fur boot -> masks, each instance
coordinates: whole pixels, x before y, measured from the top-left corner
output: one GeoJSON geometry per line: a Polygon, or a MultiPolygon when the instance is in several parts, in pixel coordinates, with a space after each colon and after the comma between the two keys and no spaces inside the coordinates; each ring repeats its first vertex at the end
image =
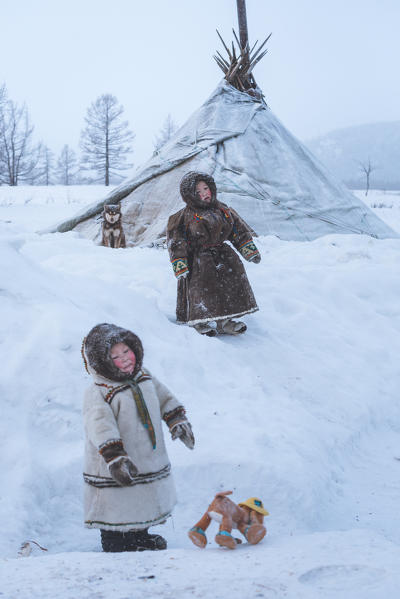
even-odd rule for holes
{"type": "Polygon", "coordinates": [[[218,334],[238,335],[244,333],[247,329],[246,323],[239,321],[235,321],[231,319],[225,319],[217,321],[217,330],[218,334]]]}
{"type": "Polygon", "coordinates": [[[200,334],[212,337],[217,335],[217,332],[215,328],[211,327],[209,323],[201,323],[194,325],[195,330],[200,334]]]}

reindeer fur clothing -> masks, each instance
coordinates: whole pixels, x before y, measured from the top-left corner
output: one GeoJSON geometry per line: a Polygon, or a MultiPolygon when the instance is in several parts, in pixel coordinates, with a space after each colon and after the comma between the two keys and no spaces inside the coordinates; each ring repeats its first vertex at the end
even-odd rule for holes
{"type": "Polygon", "coordinates": [[[171,262],[178,277],[177,310],[177,321],[191,325],[216,320],[237,317],[259,310],[242,263],[236,252],[225,241],[229,241],[247,260],[259,259],[259,253],[252,240],[252,231],[234,210],[216,199],[216,186],[213,178],[205,173],[190,172],[182,178],[180,189],[181,195],[187,206],[169,218],[167,229],[168,246],[171,262]],[[210,189],[212,196],[211,202],[207,204],[196,195],[196,184],[203,180],[210,189]],[[188,271],[187,277],[179,276],[185,269],[186,263],[188,271]]]}
{"type": "Polygon", "coordinates": [[[85,434],[85,464],[84,469],[85,491],[85,527],[125,532],[131,530],[141,530],[162,522],[169,516],[176,502],[175,490],[162,431],[162,417],[171,428],[178,421],[186,420],[184,408],[163,384],[142,367],[143,349],[139,338],[131,332],[114,325],[101,324],[92,329],[83,343],[83,354],[86,366],[93,378],[93,384],[85,393],[83,411],[85,434]],[[129,455],[138,472],[130,486],[120,486],[111,476],[107,464],[129,455]],[[125,343],[135,354],[137,362],[132,375],[123,374],[114,364],[109,355],[112,347],[119,342],[125,343]],[[143,424],[132,391],[132,386],[126,383],[129,377],[138,386],[150,416],[157,444],[154,449],[148,431],[143,424]]]}

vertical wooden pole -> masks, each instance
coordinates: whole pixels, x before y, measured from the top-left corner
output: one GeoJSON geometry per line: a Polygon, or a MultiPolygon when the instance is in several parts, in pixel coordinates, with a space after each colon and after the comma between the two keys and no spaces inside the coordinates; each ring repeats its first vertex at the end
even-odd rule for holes
{"type": "Polygon", "coordinates": [[[248,42],[248,33],[247,24],[246,7],[245,0],[237,0],[238,24],[239,22],[239,35],[240,43],[243,50],[248,42]]]}

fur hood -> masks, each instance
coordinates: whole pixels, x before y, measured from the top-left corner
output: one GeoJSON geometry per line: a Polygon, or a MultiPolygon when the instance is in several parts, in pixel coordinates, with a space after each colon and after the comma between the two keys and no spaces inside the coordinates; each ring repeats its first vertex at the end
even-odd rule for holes
{"type": "Polygon", "coordinates": [[[190,207],[194,209],[208,209],[216,205],[216,199],[217,191],[215,182],[212,176],[201,172],[189,171],[182,179],[180,183],[180,191],[183,201],[190,207]],[[212,194],[212,198],[210,203],[207,203],[200,200],[196,193],[196,186],[199,181],[204,181],[210,189],[212,194]]]}
{"type": "Polygon", "coordinates": [[[143,361],[143,347],[140,339],[132,332],[113,324],[103,323],[93,327],[83,342],[84,360],[86,356],[89,367],[99,375],[107,379],[114,381],[123,381],[135,375],[141,369],[143,361]],[[124,343],[134,352],[136,359],[136,363],[134,371],[131,375],[121,372],[114,364],[110,356],[111,348],[118,343],[124,343]]]}

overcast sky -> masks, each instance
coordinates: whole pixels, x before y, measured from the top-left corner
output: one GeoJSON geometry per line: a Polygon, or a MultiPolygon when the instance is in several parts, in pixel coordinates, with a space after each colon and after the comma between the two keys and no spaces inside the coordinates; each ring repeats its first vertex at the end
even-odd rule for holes
{"type": "MultiPolygon", "coordinates": [[[[214,29],[219,29],[226,42],[232,38],[231,27],[237,28],[236,0],[0,0],[1,22],[0,49],[0,83],[6,83],[10,97],[19,102],[26,102],[35,128],[35,135],[57,153],[65,143],[77,149],[84,116],[90,103],[103,93],[113,93],[124,106],[126,117],[136,135],[134,160],[137,164],[147,159],[152,152],[154,139],[168,113],[181,125],[208,96],[223,76],[211,55],[221,46],[214,29]]],[[[371,122],[400,120],[400,78],[398,74],[400,51],[400,0],[247,0],[247,15],[250,41],[262,40],[271,32],[269,52],[253,72],[271,109],[294,135],[304,140],[337,128],[371,122]]]]}

